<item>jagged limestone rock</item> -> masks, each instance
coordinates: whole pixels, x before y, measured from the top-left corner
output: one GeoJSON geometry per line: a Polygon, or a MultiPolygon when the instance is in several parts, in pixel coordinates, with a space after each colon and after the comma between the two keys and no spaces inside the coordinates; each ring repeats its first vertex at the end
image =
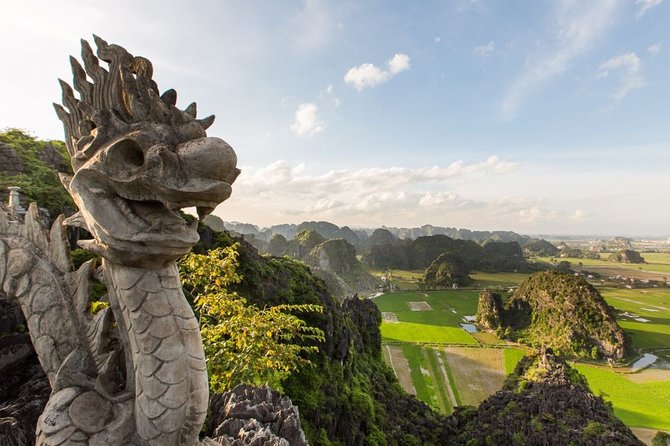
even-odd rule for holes
{"type": "Polygon", "coordinates": [[[57,219],[49,233],[42,228],[36,206],[32,204],[23,222],[11,221],[0,211],[0,285],[8,297],[16,299],[26,317],[28,332],[53,392],[37,424],[37,445],[82,444],[111,445],[196,445],[208,406],[207,372],[198,323],[182,292],[175,260],[189,251],[198,238],[195,225],[188,225],[175,211],[185,207],[196,207],[202,217],[231,195],[231,185],[239,173],[234,152],[222,139],[205,136],[214,117],[197,120],[195,103],[182,110],[176,109],[176,92],[170,89],[161,94],[152,77],[151,63],[95,36],[96,54],[86,41],[82,41],[83,66],[71,57],[76,95],[68,84],[61,81],[64,106],[54,105],[63,125],[75,175],[61,178],[80,210],[67,220],[57,219]],[[98,271],[91,260],[73,272],[62,224],[84,227],[94,236],[92,240],[78,242],[103,258],[102,271],[98,271]],[[109,307],[94,315],[89,311],[91,278],[100,277],[107,287],[109,307]],[[107,70],[99,65],[99,59],[108,64],[107,70]]]}
{"type": "Polygon", "coordinates": [[[478,304],[476,317],[479,325],[486,329],[495,330],[501,326],[501,320],[503,308],[502,299],[499,293],[496,293],[489,289],[486,289],[480,293],[478,300],[478,304]]]}
{"type": "Polygon", "coordinates": [[[292,404],[288,397],[283,397],[277,392],[266,386],[261,388],[240,384],[232,390],[221,395],[215,395],[212,399],[211,408],[212,414],[208,423],[207,432],[220,444],[235,446],[251,445],[278,446],[307,446],[308,444],[301,428],[298,408],[292,404]]]}
{"type": "Polygon", "coordinates": [[[589,389],[585,378],[549,349],[539,355],[523,358],[512,373],[506,379],[502,389],[484,400],[477,409],[465,406],[457,409],[451,419],[459,428],[459,434],[449,443],[455,446],[488,445],[529,445],[640,446],[644,445],[633,434],[629,428],[615,416],[611,407],[600,397],[594,395],[589,389]]]}

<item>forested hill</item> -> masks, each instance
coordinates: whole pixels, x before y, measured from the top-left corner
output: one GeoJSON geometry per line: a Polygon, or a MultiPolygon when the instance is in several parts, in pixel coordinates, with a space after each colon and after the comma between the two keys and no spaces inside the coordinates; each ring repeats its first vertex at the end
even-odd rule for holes
{"type": "Polygon", "coordinates": [[[536,347],[547,346],[572,357],[583,357],[595,359],[608,358],[621,361],[630,351],[630,342],[616,322],[614,311],[605,301],[598,291],[582,277],[550,271],[534,273],[523,282],[503,304],[500,296],[487,290],[480,295],[477,316],[481,324],[497,331],[502,335],[536,347]]]}
{"type": "Polygon", "coordinates": [[[26,209],[30,202],[37,202],[40,207],[48,210],[52,219],[61,214],[69,215],[74,212],[75,206],[70,196],[61,184],[57,173],[72,174],[69,155],[62,141],[45,141],[39,140],[23,131],[15,129],[9,129],[0,133],[0,188],[3,192],[3,198],[8,186],[21,186],[22,204],[26,209]]]}
{"type": "Polygon", "coordinates": [[[528,271],[532,269],[532,265],[525,261],[520,245],[516,242],[500,242],[492,241],[486,242],[483,246],[471,240],[456,240],[444,235],[435,235],[431,236],[420,237],[415,240],[400,240],[372,245],[363,253],[362,262],[367,266],[374,268],[387,268],[411,270],[420,270],[425,269],[442,254],[451,253],[458,256],[469,270],[497,272],[502,271],[528,271]]]}
{"type": "Polygon", "coordinates": [[[508,376],[502,389],[481,403],[478,409],[465,408],[458,410],[452,418],[458,420],[459,431],[458,438],[454,443],[464,445],[536,445],[643,446],[630,429],[614,416],[612,409],[602,398],[591,393],[584,377],[548,349],[544,354],[522,359],[513,373],[508,376]]]}
{"type": "Polygon", "coordinates": [[[514,241],[523,246],[533,240],[530,236],[520,234],[510,231],[474,231],[467,229],[461,229],[428,225],[411,228],[399,228],[382,226],[381,228],[351,228],[347,226],[340,227],[327,221],[311,221],[298,224],[286,224],[274,225],[267,228],[261,228],[255,225],[246,223],[222,221],[214,215],[213,219],[217,219],[221,222],[213,225],[244,235],[250,235],[259,240],[268,242],[276,235],[281,235],[289,240],[294,238],[298,233],[306,229],[313,229],[326,239],[343,238],[358,249],[366,247],[372,242],[368,240],[376,229],[382,229],[392,235],[395,239],[404,240],[413,240],[423,236],[444,235],[456,240],[471,240],[481,244],[487,241],[510,242],[514,241]]]}

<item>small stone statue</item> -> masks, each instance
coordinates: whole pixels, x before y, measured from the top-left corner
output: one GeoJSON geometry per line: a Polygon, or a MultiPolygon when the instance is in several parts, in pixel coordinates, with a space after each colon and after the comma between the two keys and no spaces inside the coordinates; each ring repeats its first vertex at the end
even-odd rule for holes
{"type": "Polygon", "coordinates": [[[23,224],[10,220],[0,210],[0,285],[8,296],[17,299],[26,317],[30,336],[52,387],[52,395],[37,425],[37,445],[197,445],[208,406],[208,384],[205,360],[198,323],[183,294],[175,261],[197,242],[196,222],[189,224],[176,212],[185,207],[195,207],[202,218],[231,195],[231,185],[239,174],[234,151],[225,141],[205,135],[214,118],[196,119],[195,103],[182,110],[176,108],[176,92],[170,89],[161,94],[152,78],[152,65],[147,59],[129,54],[126,50],[94,36],[97,52],[82,40],[83,68],[75,58],[70,58],[78,100],[70,86],[61,80],[64,106],[54,105],[65,130],[66,141],[75,175],[60,177],[80,210],[65,221],[61,215],[48,233],[41,227],[36,206],[31,204],[23,224]],[[73,272],[64,225],[83,226],[94,238],[79,244],[104,258],[100,269],[91,260],[73,272]],[[107,285],[109,307],[92,315],[89,291],[94,277],[107,285]],[[107,69],[99,65],[100,59],[108,64],[107,69]]]}

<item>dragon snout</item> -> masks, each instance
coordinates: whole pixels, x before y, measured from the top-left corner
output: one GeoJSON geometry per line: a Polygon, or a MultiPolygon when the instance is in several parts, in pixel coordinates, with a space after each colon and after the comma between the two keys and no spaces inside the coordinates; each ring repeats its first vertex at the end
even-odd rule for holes
{"type": "Polygon", "coordinates": [[[222,181],[230,185],[234,182],[241,171],[236,167],[237,159],[235,152],[226,142],[219,138],[213,137],[206,137],[186,142],[180,145],[177,149],[177,153],[182,167],[189,177],[191,176],[222,181]]]}

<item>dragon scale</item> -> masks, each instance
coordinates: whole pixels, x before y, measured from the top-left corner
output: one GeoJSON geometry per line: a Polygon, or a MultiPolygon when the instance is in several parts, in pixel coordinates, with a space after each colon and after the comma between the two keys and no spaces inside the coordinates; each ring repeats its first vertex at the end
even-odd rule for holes
{"type": "Polygon", "coordinates": [[[139,437],[151,445],[186,444],[196,438],[205,419],[208,401],[208,385],[205,359],[197,320],[183,295],[176,263],[158,270],[147,270],[106,263],[105,270],[107,281],[111,284],[128,332],[134,367],[134,382],[136,390],[135,411],[139,437]],[[200,349],[188,349],[195,345],[200,349]]]}

